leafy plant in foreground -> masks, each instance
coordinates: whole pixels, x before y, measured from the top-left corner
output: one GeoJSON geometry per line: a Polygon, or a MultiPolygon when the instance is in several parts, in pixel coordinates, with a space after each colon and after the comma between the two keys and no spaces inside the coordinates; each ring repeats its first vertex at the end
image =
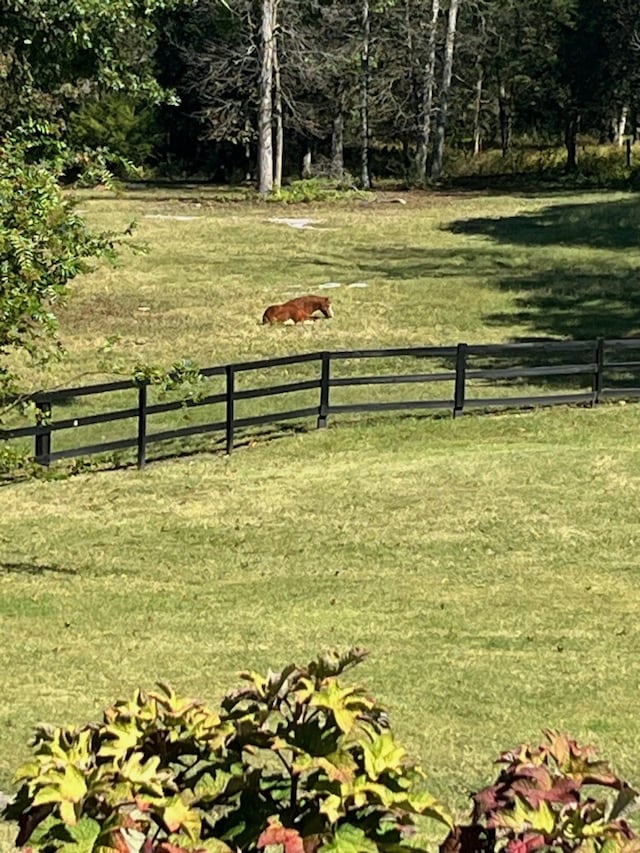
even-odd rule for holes
{"type": "Polygon", "coordinates": [[[19,770],[15,780],[22,784],[6,815],[20,822],[16,843],[45,851],[176,853],[179,848],[223,853],[233,848],[251,851],[278,846],[288,853],[351,853],[402,850],[405,837],[412,832],[413,815],[424,814],[450,826],[446,813],[424,787],[424,775],[393,737],[384,711],[359,687],[342,687],[337,676],[363,659],[365,652],[354,648],[342,655],[332,652],[302,667],[291,665],[278,672],[242,673],[246,686],[226,696],[218,713],[197,701],[178,698],[168,686],[147,695],[137,690],[130,702],[119,702],[104,711],[103,722],[76,728],[37,728],[34,740],[34,759],[19,770]]]}
{"type": "Polygon", "coordinates": [[[584,853],[636,853],[640,850],[640,841],[622,816],[638,801],[638,792],[613,773],[607,763],[597,759],[595,749],[590,746],[581,746],[566,735],[553,731],[545,731],[545,743],[535,747],[524,745],[502,754],[497,762],[504,765],[496,781],[473,795],[473,812],[471,825],[455,827],[441,848],[441,853],[505,850],[509,853],[533,853],[537,851],[578,851],[584,853]]]}

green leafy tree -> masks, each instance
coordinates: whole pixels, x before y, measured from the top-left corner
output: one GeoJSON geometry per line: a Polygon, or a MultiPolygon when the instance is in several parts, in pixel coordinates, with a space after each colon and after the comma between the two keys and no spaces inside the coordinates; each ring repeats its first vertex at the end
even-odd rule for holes
{"type": "Polygon", "coordinates": [[[157,19],[163,12],[181,5],[179,0],[4,0],[0,20],[0,392],[7,394],[17,391],[17,375],[12,366],[22,354],[45,361],[55,349],[56,306],[65,298],[70,281],[85,270],[90,259],[113,253],[117,240],[114,234],[93,232],[73,209],[73,203],[61,195],[57,182],[71,167],[97,180],[108,178],[107,166],[114,160],[107,150],[92,152],[85,147],[95,139],[82,138],[77,121],[68,122],[71,113],[90,103],[94,105],[93,117],[100,116],[95,105],[102,94],[123,92],[152,103],[168,97],[155,78],[154,52],[157,19]],[[69,147],[69,125],[75,130],[77,147],[69,147]]]}
{"type": "Polygon", "coordinates": [[[0,399],[15,394],[19,388],[18,375],[15,368],[20,354],[42,363],[60,350],[56,340],[57,325],[55,309],[67,296],[69,282],[87,269],[90,259],[113,254],[116,245],[122,235],[92,231],[74,209],[73,202],[63,196],[55,172],[37,162],[30,161],[24,147],[7,142],[0,148],[0,399]]]}
{"type": "Polygon", "coordinates": [[[4,0],[0,28],[0,135],[25,124],[35,129],[34,122],[56,119],[62,120],[70,109],[105,92],[125,92],[142,96],[151,101],[159,101],[166,95],[156,81],[154,55],[157,19],[166,9],[180,5],[181,0],[109,0],[4,0]]]}

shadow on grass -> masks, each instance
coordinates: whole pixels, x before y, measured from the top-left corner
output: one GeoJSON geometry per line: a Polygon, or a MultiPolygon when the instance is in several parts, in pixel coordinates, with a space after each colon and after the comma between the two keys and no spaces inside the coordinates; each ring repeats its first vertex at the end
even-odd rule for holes
{"type": "Polygon", "coordinates": [[[28,562],[8,562],[0,560],[0,573],[11,573],[37,576],[47,573],[51,573],[69,575],[78,575],[77,570],[63,567],[56,564],[46,565],[28,562]]]}
{"type": "MultiPolygon", "coordinates": [[[[100,472],[135,469],[137,465],[133,452],[125,454],[117,453],[74,458],[65,462],[54,462],[50,468],[37,466],[5,472],[0,480],[0,488],[38,477],[47,480],[59,480],[90,472],[100,472]]],[[[205,434],[185,439],[177,439],[151,445],[148,449],[146,460],[148,464],[162,461],[177,460],[209,454],[220,457],[226,455],[226,440],[222,436],[213,440],[205,434]]],[[[298,434],[308,433],[312,428],[302,423],[276,422],[260,429],[237,431],[234,442],[234,450],[246,449],[261,443],[269,443],[298,434]]],[[[20,571],[24,573],[39,574],[48,571],[72,574],[77,572],[54,566],[41,566],[18,563],[4,563],[0,560],[0,572],[20,571]]]]}
{"type": "MultiPolygon", "coordinates": [[[[612,338],[638,335],[640,328],[640,265],[629,266],[627,257],[617,268],[609,259],[586,258],[569,266],[559,263],[547,264],[544,256],[532,271],[512,277],[500,272],[496,277],[497,288],[519,292],[514,302],[515,312],[489,314],[485,319],[492,326],[519,324],[528,326],[538,335],[578,339],[590,339],[599,336],[612,338]]],[[[494,219],[482,218],[459,220],[450,226],[451,232],[487,237],[500,246],[527,247],[563,247],[613,251],[621,253],[640,249],[640,196],[635,195],[628,198],[609,201],[551,206],[535,212],[494,219]]]]}
{"type": "Polygon", "coordinates": [[[640,196],[634,194],[628,198],[606,201],[577,203],[551,206],[538,211],[507,217],[458,220],[449,227],[452,232],[470,235],[487,236],[498,242],[517,245],[540,246],[560,245],[619,250],[638,247],[640,242],[640,196]]]}
{"type": "MultiPolygon", "coordinates": [[[[444,228],[452,232],[485,239],[475,245],[446,248],[411,246],[356,249],[350,263],[357,263],[363,275],[379,276],[391,282],[428,278],[441,280],[478,277],[497,289],[512,292],[514,296],[510,310],[486,314],[483,319],[489,326],[502,327],[525,326],[530,330],[525,337],[511,339],[532,341],[553,338],[587,340],[600,336],[612,338],[640,335],[640,194],[614,201],[553,205],[537,211],[505,217],[456,220],[444,228]],[[569,261],[553,256],[554,247],[568,249],[585,249],[584,258],[574,252],[569,261]]],[[[335,257],[335,264],[339,268],[341,258],[335,257]]]]}

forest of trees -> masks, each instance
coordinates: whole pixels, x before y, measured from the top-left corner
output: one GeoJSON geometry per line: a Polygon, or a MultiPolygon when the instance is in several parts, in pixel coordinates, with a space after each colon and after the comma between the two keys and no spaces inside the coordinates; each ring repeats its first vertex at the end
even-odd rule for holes
{"type": "Polygon", "coordinates": [[[448,152],[457,151],[470,158],[495,148],[507,158],[518,145],[561,147],[568,172],[579,167],[579,140],[619,143],[635,134],[640,121],[640,11],[637,0],[55,0],[0,0],[0,136],[27,137],[32,146],[50,149],[63,142],[75,159],[72,174],[97,151],[112,169],[127,161],[161,175],[201,175],[220,182],[252,180],[266,193],[288,176],[321,174],[368,188],[373,178],[393,176],[419,186],[442,178],[448,152]]]}

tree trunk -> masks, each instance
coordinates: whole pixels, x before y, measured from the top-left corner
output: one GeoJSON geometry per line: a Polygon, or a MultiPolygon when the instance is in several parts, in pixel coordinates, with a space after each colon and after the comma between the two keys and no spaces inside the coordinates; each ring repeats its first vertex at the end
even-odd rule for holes
{"type": "Polygon", "coordinates": [[[274,81],[273,98],[275,125],[274,170],[273,185],[275,189],[279,189],[282,184],[283,160],[284,137],[283,124],[283,115],[282,96],[277,38],[275,34],[275,18],[276,12],[274,8],[273,66],[273,77],[274,81]]]}
{"type": "Polygon", "coordinates": [[[614,143],[619,147],[623,147],[629,109],[627,105],[623,105],[620,110],[620,112],[615,123],[614,134],[614,143]]]}
{"type": "Polygon", "coordinates": [[[481,135],[480,120],[482,99],[483,81],[483,69],[480,62],[477,67],[477,75],[475,88],[476,92],[474,101],[473,124],[473,156],[477,157],[481,150],[481,135]]]}
{"type": "Polygon", "coordinates": [[[567,160],[565,168],[567,172],[574,172],[577,168],[577,138],[579,126],[579,116],[575,109],[568,110],[565,122],[565,144],[567,152],[567,160]]]}
{"type": "Polygon", "coordinates": [[[361,181],[363,189],[371,189],[371,182],[369,166],[369,99],[370,65],[369,53],[370,47],[370,29],[369,0],[362,0],[362,44],[360,78],[360,108],[361,130],[361,181]]]}
{"type": "Polygon", "coordinates": [[[332,126],[331,157],[330,175],[333,180],[342,181],[344,177],[344,115],[343,110],[342,97],[339,96],[336,100],[336,113],[334,114],[332,126]]]}
{"type": "Polygon", "coordinates": [[[304,155],[303,159],[301,175],[302,179],[308,179],[312,177],[312,171],[311,167],[312,163],[312,153],[310,148],[308,148],[304,155]]]}
{"type": "Polygon", "coordinates": [[[442,85],[440,100],[440,112],[436,134],[431,174],[433,180],[439,180],[442,174],[444,145],[448,112],[448,103],[452,76],[454,52],[457,18],[460,0],[450,0],[446,38],[442,85]]]}
{"type": "Polygon", "coordinates": [[[273,99],[274,43],[274,26],[277,0],[262,0],[261,45],[260,100],[259,106],[258,129],[258,189],[261,194],[266,195],[272,191],[274,166],[273,157],[273,99]]]}
{"type": "Polygon", "coordinates": [[[431,0],[431,20],[427,48],[427,54],[423,70],[418,123],[418,135],[416,151],[416,178],[418,183],[424,186],[427,182],[427,162],[431,128],[431,117],[433,102],[434,78],[437,36],[437,26],[440,7],[440,0],[431,0]]]}
{"type": "Polygon", "coordinates": [[[508,95],[504,84],[500,82],[498,89],[498,97],[499,119],[501,139],[502,156],[506,157],[509,153],[511,147],[512,125],[512,119],[508,95]]]}

